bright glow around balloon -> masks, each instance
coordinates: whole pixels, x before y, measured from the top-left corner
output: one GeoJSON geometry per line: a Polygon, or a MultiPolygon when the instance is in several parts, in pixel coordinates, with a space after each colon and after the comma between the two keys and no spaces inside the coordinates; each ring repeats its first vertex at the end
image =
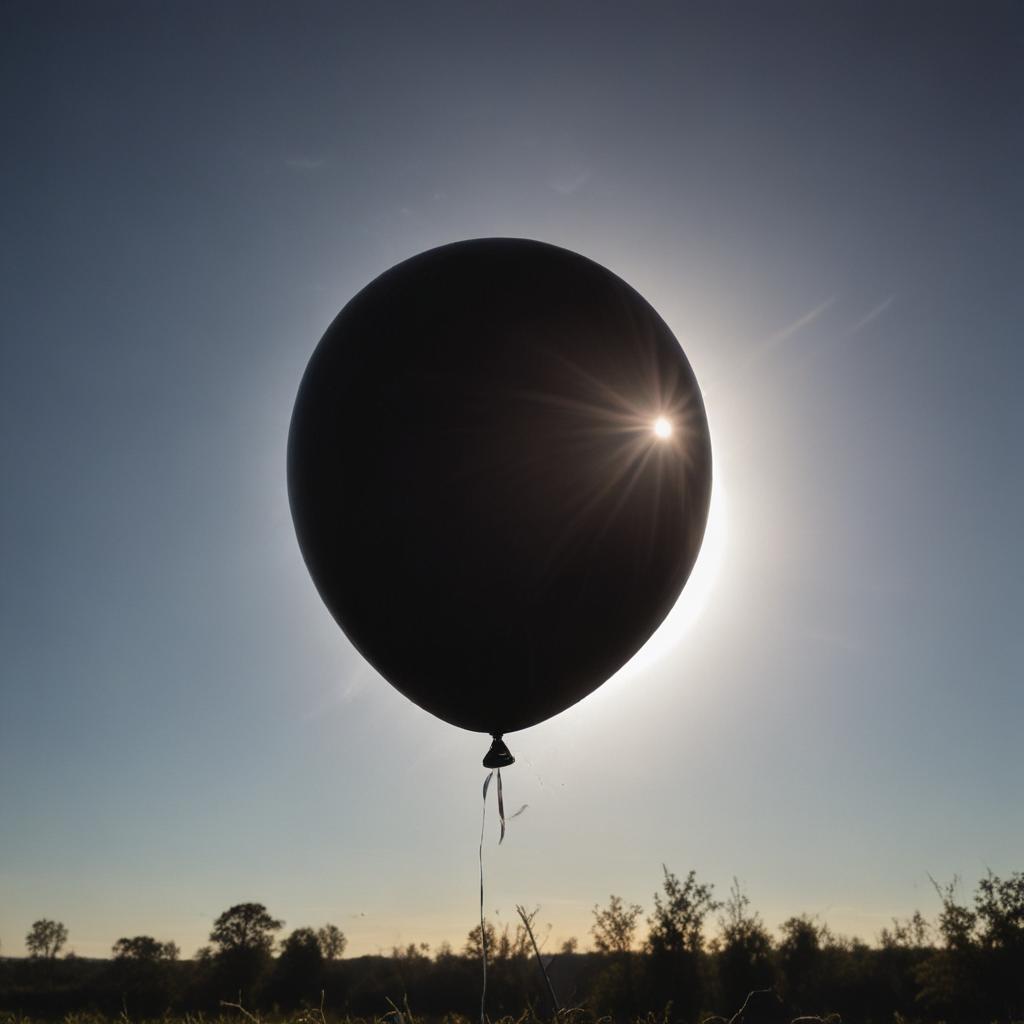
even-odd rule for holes
{"type": "Polygon", "coordinates": [[[647,670],[675,651],[682,638],[695,624],[707,604],[723,564],[728,532],[726,495],[719,466],[717,466],[712,486],[709,515],[702,545],[693,570],[677,602],[664,621],[642,648],[613,678],[594,694],[601,694],[607,691],[610,697],[617,689],[616,684],[622,680],[633,678],[647,670]]]}
{"type": "Polygon", "coordinates": [[[652,428],[654,434],[661,439],[667,439],[672,435],[673,429],[671,422],[665,416],[660,416],[655,421],[652,428]]]}

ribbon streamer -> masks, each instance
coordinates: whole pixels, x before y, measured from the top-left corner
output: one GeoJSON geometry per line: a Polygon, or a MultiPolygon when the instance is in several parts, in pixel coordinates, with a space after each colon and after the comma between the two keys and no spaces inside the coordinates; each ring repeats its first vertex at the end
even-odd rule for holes
{"type": "Polygon", "coordinates": [[[502,780],[500,768],[495,770],[497,787],[498,810],[500,822],[500,829],[499,846],[505,838],[507,822],[513,820],[519,816],[527,809],[528,805],[524,804],[516,811],[512,814],[506,817],[504,809],[502,780]]]}

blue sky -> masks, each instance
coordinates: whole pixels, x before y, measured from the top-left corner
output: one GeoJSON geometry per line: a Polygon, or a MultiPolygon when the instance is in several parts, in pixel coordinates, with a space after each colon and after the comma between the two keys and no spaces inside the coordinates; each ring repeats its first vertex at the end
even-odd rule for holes
{"type": "Polygon", "coordinates": [[[530,804],[499,851],[487,849],[489,908],[509,921],[516,902],[539,906],[553,938],[586,937],[592,905],[614,892],[649,909],[664,863],[681,875],[692,867],[722,895],[735,874],[771,927],[802,911],[871,940],[891,916],[936,909],[929,879],[1024,869],[1020,801],[1024,585],[1022,411],[1022,7],[1014,4],[869,3],[461,5],[80,4],[5,2],[0,9],[0,260],[0,944],[15,955],[33,919],[59,917],[80,955],[104,955],[119,936],[148,933],[194,952],[226,906],[258,899],[291,927],[335,921],[359,954],[413,941],[461,943],[474,922],[483,738],[451,728],[408,703],[361,662],[320,603],[298,555],[285,495],[284,446],[295,388],[314,345],[339,308],[376,274],[415,252],[456,239],[500,234],[538,238],[579,251],[616,271],[650,300],[679,337],[705,391],[718,471],[711,538],[679,608],[639,660],[575,708],[510,740],[520,762],[505,775],[508,802],[530,804]]]}

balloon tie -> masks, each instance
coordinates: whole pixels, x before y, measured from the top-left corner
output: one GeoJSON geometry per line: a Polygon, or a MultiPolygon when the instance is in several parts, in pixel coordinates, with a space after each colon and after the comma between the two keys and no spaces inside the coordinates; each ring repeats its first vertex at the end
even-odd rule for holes
{"type": "Polygon", "coordinates": [[[504,742],[500,734],[494,734],[492,738],[492,743],[483,761],[483,767],[490,769],[499,769],[503,767],[508,767],[514,763],[515,759],[504,742]]]}

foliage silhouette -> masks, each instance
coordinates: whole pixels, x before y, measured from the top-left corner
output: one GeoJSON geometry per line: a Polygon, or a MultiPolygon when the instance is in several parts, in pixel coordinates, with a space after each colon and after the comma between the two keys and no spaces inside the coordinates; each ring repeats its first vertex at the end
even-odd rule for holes
{"type": "Polygon", "coordinates": [[[275,965],[271,985],[274,1001],[283,1005],[294,1006],[303,1002],[314,1003],[323,989],[325,960],[318,934],[311,928],[305,927],[294,930],[282,943],[281,951],[275,965]]]}
{"type": "Polygon", "coordinates": [[[245,903],[233,906],[219,916],[216,920],[209,939],[219,947],[221,953],[237,950],[262,950],[269,953],[273,944],[273,933],[283,927],[284,922],[271,917],[262,903],[245,903]]]}
{"type": "Polygon", "coordinates": [[[273,918],[263,904],[251,902],[233,906],[216,918],[209,940],[218,948],[208,961],[213,970],[207,974],[215,992],[220,993],[219,998],[227,994],[243,994],[250,999],[254,998],[270,970],[273,933],[283,927],[283,921],[273,918]]]}
{"type": "MultiPolygon", "coordinates": [[[[834,1011],[859,1024],[955,1022],[959,1024],[1003,1024],[1024,1019],[1024,874],[986,875],[970,899],[961,895],[957,881],[934,885],[940,904],[933,924],[917,913],[882,930],[876,947],[834,936],[821,922],[802,914],[787,919],[774,942],[737,882],[722,907],[692,872],[681,880],[665,869],[663,887],[655,896],[650,935],[639,952],[623,937],[615,945],[601,932],[607,952],[541,954],[555,991],[563,1004],[609,1015],[614,1021],[643,1020],[645,1024],[691,1024],[719,1011],[727,1021],[744,1002],[743,977],[766,976],[785,1004],[770,994],[756,997],[736,1019],[749,1024],[769,1013],[824,1015],[834,1011]],[[708,942],[704,931],[714,911],[719,910],[714,937],[708,942]]],[[[476,1017],[480,992],[479,925],[469,934],[463,952],[411,944],[385,955],[330,959],[325,955],[321,929],[298,928],[285,938],[275,959],[272,936],[280,925],[259,903],[232,907],[216,921],[209,945],[194,960],[178,961],[174,945],[145,935],[118,939],[109,960],[57,956],[67,938],[49,928],[31,932],[49,940],[31,957],[0,958],[0,1024],[5,1010],[26,1024],[29,1017],[56,1021],[88,1010],[105,1013],[111,1024],[213,1010],[229,999],[254,1014],[302,1009],[302,1024],[328,1024],[315,1015],[322,995],[337,1014],[373,1017],[390,1004],[413,1006],[432,1020],[476,1017]],[[241,956],[257,958],[245,965],[256,973],[238,985],[241,956]]],[[[549,1003],[523,927],[487,923],[491,949],[487,1008],[492,1019],[529,1010],[536,1024],[549,1003]]],[[[597,1020],[572,1009],[561,1016],[559,1024],[585,1024],[597,1020]]],[[[636,907],[614,898],[607,908],[629,917],[636,907]]],[[[387,1024],[413,1024],[404,1008],[399,1021],[393,1010],[387,1024]]]]}
{"type": "Polygon", "coordinates": [[[717,943],[718,990],[719,1004],[723,1006],[739,1006],[746,996],[754,991],[769,989],[775,980],[771,938],[757,913],[751,911],[749,898],[742,890],[738,880],[734,878],[732,887],[723,907],[724,911],[719,920],[721,935],[717,943]]]}
{"type": "Polygon", "coordinates": [[[636,1008],[636,970],[632,948],[638,922],[643,912],[642,907],[636,904],[626,905],[620,896],[611,894],[606,909],[595,905],[593,909],[594,923],[591,930],[597,952],[607,955],[609,962],[595,983],[593,997],[595,1004],[607,1012],[620,1015],[634,1012],[636,1008]]]}
{"type": "Polygon", "coordinates": [[[799,1010],[809,1009],[818,997],[824,959],[823,946],[829,942],[830,934],[826,926],[817,923],[806,914],[789,918],[780,927],[782,938],[779,944],[778,955],[782,995],[799,1010]]]}
{"type": "Polygon", "coordinates": [[[603,910],[596,905],[593,910],[594,924],[591,929],[595,947],[598,952],[612,954],[624,954],[629,952],[632,947],[638,921],[642,914],[642,907],[636,904],[625,905],[621,897],[611,894],[607,908],[603,910]]]}
{"type": "Polygon", "coordinates": [[[54,960],[68,939],[68,932],[66,927],[63,923],[44,918],[34,922],[24,942],[31,956],[41,959],[54,960]]]}
{"type": "Polygon", "coordinates": [[[650,928],[646,946],[648,954],[651,985],[649,996],[652,1005],[663,1005],[670,1001],[675,1011],[689,1020],[704,1006],[706,965],[704,946],[704,923],[708,916],[721,906],[713,897],[713,885],[698,882],[692,869],[682,882],[663,864],[664,879],[661,893],[654,893],[654,913],[648,920],[650,928]]]}
{"type": "Polygon", "coordinates": [[[118,939],[112,948],[114,960],[111,966],[112,980],[121,993],[123,1005],[131,1005],[135,1013],[154,1014],[161,1012],[173,999],[176,993],[177,975],[171,967],[178,959],[179,950],[175,942],[161,942],[149,935],[118,939]]]}
{"type": "Polygon", "coordinates": [[[112,946],[112,952],[115,960],[148,963],[168,960],[173,961],[178,959],[180,950],[174,942],[160,942],[150,936],[137,936],[132,938],[121,938],[112,946]]]}
{"type": "Polygon", "coordinates": [[[343,932],[334,924],[329,923],[317,930],[317,937],[323,957],[327,960],[335,960],[340,958],[347,947],[347,939],[343,932]]]}

